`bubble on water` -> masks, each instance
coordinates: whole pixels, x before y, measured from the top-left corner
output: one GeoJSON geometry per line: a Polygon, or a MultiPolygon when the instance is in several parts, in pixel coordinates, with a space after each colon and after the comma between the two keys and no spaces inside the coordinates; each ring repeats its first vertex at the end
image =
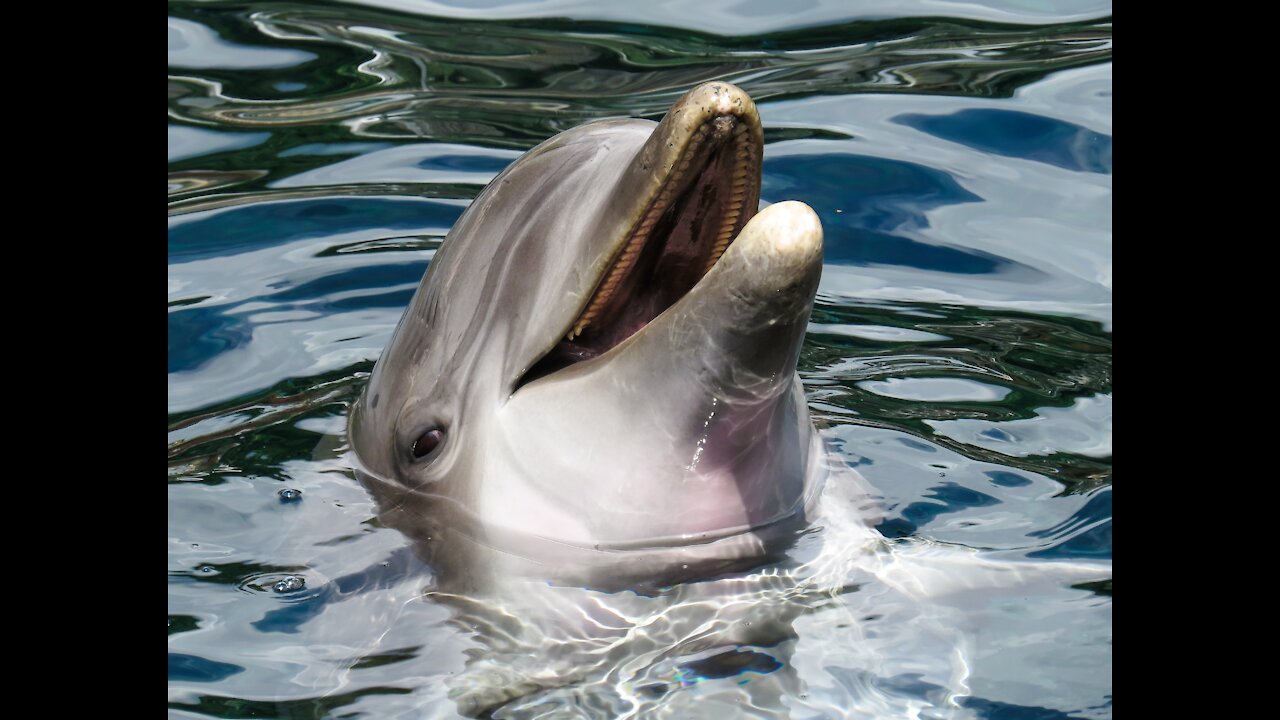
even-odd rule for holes
{"type": "Polygon", "coordinates": [[[299,576],[289,576],[280,580],[273,586],[273,590],[277,593],[286,593],[295,592],[305,587],[305,579],[299,576]]]}
{"type": "Polygon", "coordinates": [[[303,493],[299,490],[288,488],[279,490],[278,494],[281,503],[287,504],[300,501],[303,493]]]}

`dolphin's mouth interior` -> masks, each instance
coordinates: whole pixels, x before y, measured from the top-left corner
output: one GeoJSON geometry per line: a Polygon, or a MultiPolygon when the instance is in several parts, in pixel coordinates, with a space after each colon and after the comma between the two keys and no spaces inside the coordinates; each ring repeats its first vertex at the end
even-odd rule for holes
{"type": "Polygon", "coordinates": [[[689,135],[678,161],[602,276],[589,302],[564,338],[544,356],[517,382],[515,388],[568,366],[598,356],[626,340],[687,294],[719,259],[758,208],[760,181],[759,153],[750,125],[758,120],[727,113],[714,116],[689,135]]]}

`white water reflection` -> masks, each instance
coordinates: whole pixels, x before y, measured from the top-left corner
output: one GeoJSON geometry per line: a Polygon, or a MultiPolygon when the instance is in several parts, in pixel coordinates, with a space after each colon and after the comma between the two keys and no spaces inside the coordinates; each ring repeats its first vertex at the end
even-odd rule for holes
{"type": "Polygon", "coordinates": [[[295,49],[247,46],[229,42],[221,38],[206,26],[184,19],[168,17],[168,64],[171,68],[200,69],[218,68],[223,69],[265,69],[291,67],[316,59],[315,53],[295,49]]]}
{"type": "Polygon", "coordinates": [[[965,402],[1000,401],[1011,391],[1007,388],[963,378],[913,377],[863,381],[856,383],[857,387],[882,396],[906,400],[934,402],[965,402]]]}
{"type": "Polygon", "coordinates": [[[1112,456],[1112,393],[1107,393],[1078,399],[1072,406],[1065,408],[1048,407],[1039,410],[1039,417],[995,423],[989,421],[968,419],[939,421],[929,420],[924,421],[937,432],[960,442],[1017,457],[1050,455],[1057,453],[1072,453],[1098,458],[1106,458],[1112,456]]]}

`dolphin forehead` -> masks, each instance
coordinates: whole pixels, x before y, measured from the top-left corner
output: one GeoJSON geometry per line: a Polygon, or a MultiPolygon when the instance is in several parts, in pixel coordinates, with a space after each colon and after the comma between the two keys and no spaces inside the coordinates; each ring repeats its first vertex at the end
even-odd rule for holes
{"type": "Polygon", "coordinates": [[[621,224],[633,199],[623,183],[625,171],[656,125],[650,121],[628,120],[596,123],[567,131],[527,153],[492,181],[450,231],[401,324],[413,340],[431,344],[434,353],[445,355],[484,345],[489,353],[505,355],[517,363],[528,359],[528,345],[540,346],[555,334],[591,290],[599,267],[608,259],[614,227],[621,224]]]}

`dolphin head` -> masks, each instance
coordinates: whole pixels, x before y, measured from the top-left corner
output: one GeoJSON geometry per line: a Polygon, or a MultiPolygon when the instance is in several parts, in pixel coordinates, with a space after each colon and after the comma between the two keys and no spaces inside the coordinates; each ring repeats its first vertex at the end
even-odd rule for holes
{"type": "Polygon", "coordinates": [[[660,123],[635,119],[599,121],[563,132],[525,154],[491,182],[451,229],[351,413],[351,440],[361,478],[395,526],[433,546],[432,557],[466,555],[467,573],[520,573],[599,586],[669,583],[760,560],[794,537],[817,493],[819,444],[794,370],[821,272],[822,230],[815,213],[801,202],[781,202],[758,212],[763,138],[757,110],[745,92],[728,83],[701,84],[679,99],[660,123]]]}

